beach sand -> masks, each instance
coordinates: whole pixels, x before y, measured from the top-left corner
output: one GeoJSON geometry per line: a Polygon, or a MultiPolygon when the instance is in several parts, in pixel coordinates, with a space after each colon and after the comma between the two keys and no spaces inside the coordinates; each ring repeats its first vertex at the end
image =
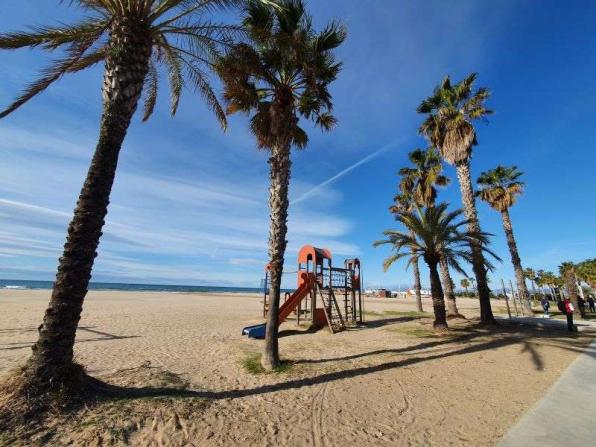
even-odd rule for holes
{"type": "MultiPolygon", "coordinates": [[[[187,382],[195,397],[177,397],[168,401],[141,399],[144,410],[127,407],[134,424],[129,424],[120,437],[102,432],[102,422],[81,424],[60,424],[53,436],[54,443],[97,445],[123,444],[221,446],[235,445],[326,446],[371,445],[494,445],[506,431],[542,395],[587,343],[590,337],[568,338],[565,333],[546,334],[532,330],[503,329],[491,334],[467,322],[452,324],[454,332],[446,337],[433,337],[428,328],[432,320],[409,315],[415,303],[394,299],[366,299],[367,326],[332,335],[328,331],[304,332],[292,320],[281,326],[280,354],[293,365],[285,373],[253,374],[246,370],[242,361],[260,352],[263,341],[242,338],[242,327],[261,322],[261,297],[256,295],[92,291],[88,293],[77,337],[76,360],[85,366],[89,374],[120,385],[139,388],[187,382]],[[197,401],[201,402],[192,411],[176,410],[178,403],[197,401]]],[[[50,294],[47,290],[1,290],[0,295],[0,373],[4,374],[26,361],[50,294]]],[[[471,318],[478,314],[476,299],[459,299],[460,312],[471,318]]],[[[425,310],[432,311],[430,301],[424,301],[425,310]]]]}

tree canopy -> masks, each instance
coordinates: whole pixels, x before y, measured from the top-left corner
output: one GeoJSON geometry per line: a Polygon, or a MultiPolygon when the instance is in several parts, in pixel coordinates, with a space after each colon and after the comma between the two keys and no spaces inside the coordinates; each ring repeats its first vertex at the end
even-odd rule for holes
{"type": "Polygon", "coordinates": [[[518,179],[524,174],[516,166],[506,167],[499,165],[495,169],[484,172],[482,172],[477,181],[480,188],[476,193],[479,198],[487,203],[494,209],[500,212],[503,212],[515,204],[517,197],[523,193],[524,183],[518,179]]]}

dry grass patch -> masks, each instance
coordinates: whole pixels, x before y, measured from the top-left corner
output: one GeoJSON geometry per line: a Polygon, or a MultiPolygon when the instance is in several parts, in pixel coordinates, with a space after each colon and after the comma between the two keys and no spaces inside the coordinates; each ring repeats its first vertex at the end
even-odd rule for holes
{"type": "Polygon", "coordinates": [[[59,445],[114,446],[137,445],[162,445],[160,439],[168,439],[168,445],[187,445],[193,438],[192,434],[199,429],[193,421],[209,406],[209,401],[196,392],[189,388],[189,384],[178,375],[144,363],[141,367],[118,371],[104,378],[108,383],[97,381],[96,393],[88,396],[84,401],[80,400],[70,407],[51,408],[36,422],[15,423],[1,432],[0,439],[0,446],[36,446],[59,445]]]}

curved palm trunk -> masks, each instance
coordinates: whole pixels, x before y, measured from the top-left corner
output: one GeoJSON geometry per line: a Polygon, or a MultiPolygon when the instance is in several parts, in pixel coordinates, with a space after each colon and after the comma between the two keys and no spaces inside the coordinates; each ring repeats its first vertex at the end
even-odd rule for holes
{"type": "Polygon", "coordinates": [[[578,301],[577,284],[575,280],[575,275],[572,270],[568,270],[564,275],[566,293],[575,308],[573,313],[577,316],[581,316],[581,318],[584,318],[583,309],[579,307],[578,301]]]}
{"type": "Polygon", "coordinates": [[[525,315],[533,316],[529,295],[525,281],[523,270],[512,228],[509,212],[506,208],[505,210],[501,212],[503,224],[503,226],[506,236],[511,259],[514,269],[518,291],[525,315]]]}
{"type": "Polygon", "coordinates": [[[416,302],[417,310],[419,312],[423,312],[421,293],[421,284],[419,266],[417,258],[413,263],[414,281],[414,286],[416,302]]]}
{"type": "Polygon", "coordinates": [[[269,294],[270,300],[265,339],[264,352],[262,358],[262,365],[266,370],[271,370],[279,366],[278,331],[278,321],[280,297],[280,290],[286,245],[287,221],[289,202],[288,193],[291,168],[290,149],[290,144],[287,142],[272,148],[272,154],[269,160],[270,170],[270,195],[269,199],[270,213],[269,249],[270,268],[269,272],[270,278],[270,287],[269,294]]]}
{"type": "Polygon", "coordinates": [[[106,215],[120,149],[136,107],[148,69],[148,64],[151,53],[151,42],[147,38],[148,33],[144,27],[124,21],[115,21],[112,25],[109,45],[111,49],[105,65],[103,93],[104,103],[100,126],[99,140],[71,222],[68,228],[68,233],[49,304],[42,323],[38,328],[39,336],[27,365],[26,372],[30,384],[41,390],[55,389],[70,383],[76,378],[69,376],[73,370],[73,351],[76,332],[82,309],[106,215]]]}
{"type": "MultiPolygon", "coordinates": [[[[480,243],[478,242],[472,242],[471,247],[473,262],[473,270],[476,281],[481,313],[481,322],[487,324],[496,324],[492,311],[490,300],[490,290],[488,286],[485,262],[480,243]]],[[[470,222],[468,226],[470,231],[475,232],[479,232],[480,230],[472,184],[469,165],[468,161],[456,164],[456,170],[461,191],[462,201],[466,217],[470,222]]]]}
{"type": "Polygon", "coordinates": [[[434,315],[435,315],[435,320],[433,323],[433,327],[439,331],[448,329],[443,291],[437,268],[438,261],[428,260],[426,262],[429,268],[430,274],[430,281],[434,315]]]}
{"type": "Polygon", "coordinates": [[[445,301],[447,304],[447,318],[462,318],[462,316],[459,312],[456,303],[456,299],[453,286],[453,281],[452,281],[446,260],[442,257],[439,263],[440,273],[444,294],[445,301]]]}

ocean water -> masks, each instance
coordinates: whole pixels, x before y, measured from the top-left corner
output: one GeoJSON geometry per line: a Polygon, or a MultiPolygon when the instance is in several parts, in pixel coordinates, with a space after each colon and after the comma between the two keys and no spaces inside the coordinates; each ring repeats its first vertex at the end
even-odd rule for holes
{"type": "MultiPolygon", "coordinates": [[[[105,290],[128,291],[185,292],[221,292],[244,293],[262,293],[262,288],[232,287],[198,286],[178,285],[133,284],[125,283],[113,283],[91,282],[89,286],[89,290],[105,290]]],[[[51,289],[54,282],[48,281],[16,280],[6,280],[0,279],[0,289],[11,289],[15,290],[24,289],[51,289]]]]}

